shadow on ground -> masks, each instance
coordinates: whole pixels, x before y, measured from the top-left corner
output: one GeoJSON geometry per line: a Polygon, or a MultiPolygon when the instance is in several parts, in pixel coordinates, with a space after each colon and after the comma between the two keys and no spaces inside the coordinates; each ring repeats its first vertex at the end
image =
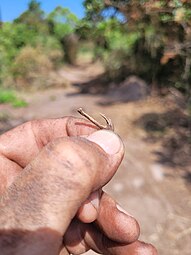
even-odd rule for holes
{"type": "MultiPolygon", "coordinates": [[[[81,94],[102,95],[102,97],[97,103],[98,105],[103,106],[108,106],[119,103],[126,103],[130,102],[137,101],[144,99],[148,96],[148,87],[146,83],[141,79],[135,76],[130,76],[123,81],[119,83],[111,82],[108,81],[107,76],[108,75],[102,74],[97,77],[87,82],[78,84],[73,83],[73,86],[78,87],[78,91],[79,92],[75,93],[77,95],[81,94]]],[[[74,94],[68,94],[68,96],[73,96],[74,94]]]]}
{"type": "MultiPolygon", "coordinates": [[[[162,113],[149,113],[145,114],[135,121],[135,124],[139,126],[144,129],[147,133],[147,139],[146,137],[147,142],[156,143],[154,142],[162,141],[162,147],[160,151],[155,151],[154,153],[157,157],[157,162],[175,168],[188,169],[191,164],[191,128],[190,130],[191,125],[191,121],[189,117],[184,112],[179,109],[175,109],[162,113]]],[[[191,173],[184,177],[188,180],[187,181],[191,182],[191,173]]]]}
{"type": "Polygon", "coordinates": [[[188,173],[185,173],[183,177],[188,184],[191,184],[191,173],[190,172],[186,172],[188,173]]]}
{"type": "Polygon", "coordinates": [[[85,82],[76,83],[74,82],[71,84],[75,87],[78,88],[78,91],[68,95],[72,95],[77,94],[75,95],[84,94],[92,94],[90,95],[104,94],[108,91],[109,85],[108,86],[108,81],[105,77],[105,74],[100,74],[100,75],[85,82]]]}

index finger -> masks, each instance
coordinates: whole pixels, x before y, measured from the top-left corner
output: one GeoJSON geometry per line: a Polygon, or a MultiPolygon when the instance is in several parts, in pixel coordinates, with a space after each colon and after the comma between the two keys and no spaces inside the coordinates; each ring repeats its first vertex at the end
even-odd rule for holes
{"type": "Polygon", "coordinates": [[[79,118],[71,117],[65,117],[57,119],[52,119],[36,120],[27,122],[7,132],[0,136],[0,156],[13,162],[23,168],[33,159],[34,159],[41,149],[50,142],[58,138],[66,136],[79,136],[88,135],[92,133],[98,129],[98,128],[89,122],[85,120],[79,118]]]}

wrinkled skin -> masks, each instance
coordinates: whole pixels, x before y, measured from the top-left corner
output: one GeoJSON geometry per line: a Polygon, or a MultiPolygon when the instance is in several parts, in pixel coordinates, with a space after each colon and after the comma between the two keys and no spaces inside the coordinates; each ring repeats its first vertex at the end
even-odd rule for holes
{"type": "MultiPolygon", "coordinates": [[[[96,127],[84,120],[70,117],[58,119],[51,119],[28,122],[0,136],[0,191],[1,195],[0,208],[0,254],[29,255],[50,255],[81,254],[90,249],[102,254],[121,255],[154,255],[158,254],[153,246],[139,241],[139,225],[133,217],[118,209],[116,202],[107,194],[102,191],[102,187],[110,180],[117,170],[123,158],[124,148],[118,137],[109,131],[97,131],[96,127]],[[96,138],[114,137],[113,143],[117,142],[118,150],[107,154],[99,145],[96,138]],[[98,202],[94,205],[93,200],[98,202]]],[[[116,145],[112,146],[114,151],[116,145]]]]}

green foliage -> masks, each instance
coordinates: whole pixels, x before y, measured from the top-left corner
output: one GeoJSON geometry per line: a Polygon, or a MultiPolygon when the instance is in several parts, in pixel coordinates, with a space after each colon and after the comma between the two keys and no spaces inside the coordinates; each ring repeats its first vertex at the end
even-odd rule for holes
{"type": "Polygon", "coordinates": [[[23,107],[27,106],[27,103],[23,100],[18,97],[14,91],[10,90],[0,89],[0,104],[5,103],[12,103],[10,104],[14,107],[23,107]]]}
{"type": "Polygon", "coordinates": [[[75,64],[76,63],[77,49],[78,38],[75,34],[75,30],[78,23],[79,22],[77,17],[66,8],[61,8],[63,7],[59,6],[53,10],[48,16],[47,19],[49,26],[49,30],[50,32],[60,43],[65,52],[65,61],[71,64],[75,64]]]}
{"type": "Polygon", "coordinates": [[[36,73],[36,76],[41,76],[43,72],[43,82],[45,79],[45,72],[49,72],[59,67],[62,62],[63,64],[65,49],[63,43],[64,36],[75,31],[76,24],[78,23],[78,18],[66,8],[58,7],[47,16],[42,10],[39,2],[35,0],[31,0],[28,5],[28,9],[16,19],[15,19],[13,23],[7,22],[3,23],[0,29],[0,86],[6,87],[16,85],[17,87],[18,77],[24,76],[21,79],[30,82],[32,73],[36,73]]]}
{"type": "Polygon", "coordinates": [[[62,8],[61,6],[58,6],[48,15],[47,20],[49,23],[50,32],[55,35],[57,39],[62,40],[64,37],[65,36],[74,32],[76,27],[78,23],[78,18],[66,8],[62,8]]]}
{"type": "Polygon", "coordinates": [[[28,5],[28,10],[27,10],[16,19],[15,20],[14,22],[18,24],[25,24],[29,30],[30,30],[37,33],[47,34],[48,32],[48,28],[46,22],[44,18],[45,14],[43,10],[41,10],[40,2],[38,2],[35,0],[31,0],[28,5]]]}
{"type": "Polygon", "coordinates": [[[88,22],[92,22],[94,23],[102,20],[101,10],[102,11],[104,7],[104,1],[100,0],[95,0],[93,1],[89,0],[85,0],[83,3],[84,6],[86,11],[86,20],[90,21],[88,22]]]}
{"type": "Polygon", "coordinates": [[[103,22],[101,23],[102,27],[104,24],[105,28],[104,31],[104,35],[108,45],[108,47],[111,51],[118,50],[123,50],[127,52],[125,53],[130,53],[132,49],[132,47],[138,39],[140,37],[140,33],[135,31],[129,34],[125,33],[124,30],[120,28],[120,24],[117,20],[113,19],[110,19],[105,22],[103,22]]]}
{"type": "Polygon", "coordinates": [[[163,0],[156,1],[150,0],[99,0],[95,1],[85,0],[84,5],[86,9],[86,16],[81,24],[82,28],[82,34],[85,34],[95,40],[95,44],[98,45],[99,50],[97,50],[99,57],[106,61],[106,67],[113,70],[112,74],[121,75],[120,69],[125,66],[128,73],[136,74],[144,78],[150,83],[160,84],[159,87],[166,86],[172,86],[177,87],[189,97],[191,96],[191,52],[190,48],[191,32],[191,2],[187,0],[171,0],[167,1],[163,0]]]}
{"type": "MultiPolygon", "coordinates": [[[[85,17],[80,20],[73,14],[68,9],[58,6],[50,14],[45,14],[41,7],[40,2],[36,0],[31,0],[26,11],[12,23],[7,22],[3,24],[0,30],[0,85],[13,84],[24,79],[30,83],[34,78],[35,74],[43,75],[58,67],[63,60],[69,52],[68,45],[72,45],[71,41],[72,35],[78,35],[77,40],[73,40],[74,44],[78,44],[78,37],[89,42],[94,42],[94,59],[99,58],[103,61],[112,78],[121,75],[121,69],[126,68],[126,73],[136,74],[144,78],[150,83],[160,84],[159,87],[166,86],[172,86],[177,88],[183,92],[189,97],[191,96],[191,51],[190,47],[191,33],[191,2],[187,0],[171,0],[167,1],[163,0],[156,1],[152,0],[84,0],[83,4],[85,8],[85,17]]],[[[73,47],[72,51],[76,54],[77,48],[73,47]]]]}
{"type": "Polygon", "coordinates": [[[27,26],[24,24],[16,24],[7,22],[6,24],[5,22],[0,30],[0,44],[4,51],[6,52],[8,60],[11,61],[13,60],[17,53],[19,49],[27,44],[33,43],[33,42],[35,39],[36,34],[33,30],[29,30],[27,26]]]}
{"type": "MultiPolygon", "coordinates": [[[[48,35],[44,35],[40,34],[28,29],[26,24],[4,23],[0,32],[0,84],[6,86],[13,85],[13,80],[15,76],[19,74],[27,73],[30,71],[29,69],[35,66],[34,61],[36,64],[36,72],[40,72],[41,68],[45,63],[45,69],[47,66],[47,62],[49,62],[49,66],[53,68],[57,68],[63,60],[63,50],[59,41],[54,36],[48,35]],[[22,52],[26,47],[35,49],[39,49],[37,51],[31,52],[31,56],[34,53],[33,60],[28,56],[21,61],[20,56],[22,52]],[[37,64],[38,60],[41,62],[37,64]],[[18,65],[18,59],[20,60],[18,65]],[[24,69],[21,71],[22,67],[24,69]],[[26,73],[26,68],[28,70],[26,73]],[[41,60],[44,59],[44,62],[41,60]]],[[[30,72],[34,71],[32,68],[30,72]]]]}

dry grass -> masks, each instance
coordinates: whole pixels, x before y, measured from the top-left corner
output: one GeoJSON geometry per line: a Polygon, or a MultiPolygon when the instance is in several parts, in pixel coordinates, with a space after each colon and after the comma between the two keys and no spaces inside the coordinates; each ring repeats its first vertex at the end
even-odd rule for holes
{"type": "Polygon", "coordinates": [[[22,48],[15,60],[13,66],[14,82],[17,88],[26,89],[43,89],[48,87],[57,86],[68,86],[68,82],[63,79],[61,80],[57,74],[55,74],[56,70],[60,63],[63,56],[62,52],[58,49],[50,51],[47,55],[40,47],[34,48],[30,46],[25,46],[27,47],[22,48]]]}

